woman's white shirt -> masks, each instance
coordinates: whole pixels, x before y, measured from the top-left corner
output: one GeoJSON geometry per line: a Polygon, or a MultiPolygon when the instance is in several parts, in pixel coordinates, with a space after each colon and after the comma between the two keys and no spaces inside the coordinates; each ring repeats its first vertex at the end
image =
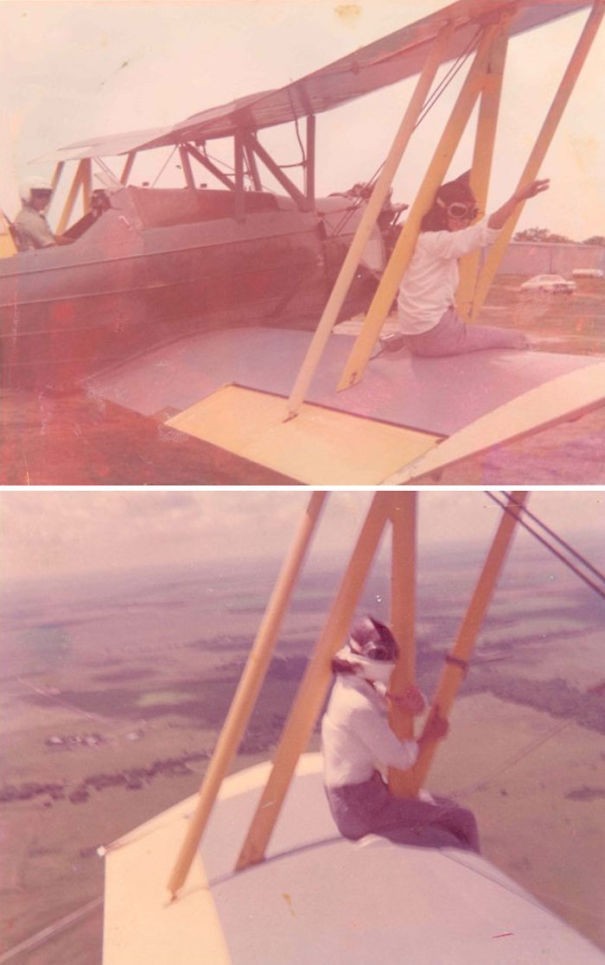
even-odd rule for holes
{"type": "Polygon", "coordinates": [[[401,285],[398,298],[398,318],[401,331],[405,334],[419,334],[430,330],[435,327],[449,307],[454,304],[459,278],[458,259],[475,250],[493,243],[498,236],[499,230],[489,228],[485,218],[475,224],[458,231],[426,231],[419,234],[415,249],[401,285]]]}
{"type": "Polygon", "coordinates": [[[416,740],[399,740],[389,726],[386,698],[380,695],[370,683],[354,675],[336,675],[327,709],[322,720],[322,745],[324,764],[324,779],[327,786],[334,787],[361,783],[371,778],[374,771],[393,767],[404,770],[413,766],[419,753],[416,740]]]}

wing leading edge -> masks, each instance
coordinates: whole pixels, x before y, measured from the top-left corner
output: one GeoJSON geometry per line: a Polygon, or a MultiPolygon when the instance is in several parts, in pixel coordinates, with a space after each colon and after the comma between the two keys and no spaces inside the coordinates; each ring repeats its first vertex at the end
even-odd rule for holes
{"type": "Polygon", "coordinates": [[[233,136],[239,130],[256,131],[329,110],[419,73],[426,59],[427,53],[439,32],[448,23],[454,24],[447,60],[455,59],[472,46],[478,30],[487,23],[507,13],[511,16],[510,35],[527,31],[590,6],[590,0],[553,0],[537,3],[533,0],[460,0],[281,88],[255,93],[221,106],[202,111],[172,126],[91,139],[74,143],[55,152],[51,158],[56,161],[121,155],[134,150],[144,150],[191,141],[198,142],[233,136]]]}

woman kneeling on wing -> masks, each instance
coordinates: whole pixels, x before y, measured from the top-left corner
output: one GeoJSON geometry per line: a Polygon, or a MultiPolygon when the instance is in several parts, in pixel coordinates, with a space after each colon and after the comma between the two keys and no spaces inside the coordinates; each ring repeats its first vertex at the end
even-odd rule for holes
{"type": "MultiPolygon", "coordinates": [[[[413,766],[417,758],[420,742],[415,740],[399,740],[388,724],[388,700],[394,700],[387,688],[398,654],[398,646],[389,628],[371,617],[365,617],[353,626],[349,642],[336,655],[332,662],[335,681],[322,725],[322,741],[325,787],[331,811],[338,828],[344,837],[355,840],[369,833],[379,834],[399,843],[438,847],[448,846],[480,851],[476,821],[471,811],[460,807],[446,798],[431,796],[422,790],[417,798],[398,798],[390,793],[383,775],[388,767],[406,770],[413,766]]],[[[412,687],[396,702],[408,712],[418,716],[425,708],[425,699],[417,687],[412,687]]],[[[442,739],[448,731],[448,722],[437,714],[431,717],[422,739],[442,739]]]]}
{"type": "Polygon", "coordinates": [[[478,206],[469,182],[469,171],[457,179],[442,185],[438,190],[431,207],[423,218],[412,258],[403,278],[398,297],[398,316],[399,326],[407,347],[414,356],[447,356],[493,348],[526,348],[528,343],[524,333],[504,328],[465,323],[456,312],[455,298],[459,280],[458,258],[493,243],[518,204],[546,190],[549,186],[549,180],[537,180],[518,190],[498,209],[488,217],[473,223],[478,214],[478,206]]]}

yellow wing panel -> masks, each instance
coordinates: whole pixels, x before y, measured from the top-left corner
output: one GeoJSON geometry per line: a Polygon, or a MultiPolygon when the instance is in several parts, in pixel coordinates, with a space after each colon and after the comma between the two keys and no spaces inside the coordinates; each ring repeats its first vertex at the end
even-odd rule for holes
{"type": "Polygon", "coordinates": [[[167,887],[168,876],[186,829],[186,820],[196,805],[194,796],[158,816],[129,835],[110,846],[107,853],[105,879],[103,965],[133,965],[140,962],[146,965],[176,965],[179,956],[175,949],[188,949],[187,959],[219,965],[229,965],[231,959],[201,859],[195,861],[188,880],[178,901],[170,902],[167,887]]]}
{"type": "Polygon", "coordinates": [[[434,447],[439,440],[437,436],[379,422],[305,403],[296,418],[286,421],[287,407],[284,398],[233,385],[223,388],[168,421],[167,425],[308,485],[377,485],[402,466],[424,454],[434,447]]]}
{"type": "Polygon", "coordinates": [[[444,440],[435,451],[426,454],[411,465],[404,465],[386,481],[391,485],[411,484],[420,477],[436,472],[461,460],[518,438],[581,415],[605,403],[605,362],[600,362],[582,369],[566,373],[517,397],[510,402],[481,417],[444,440]]]}

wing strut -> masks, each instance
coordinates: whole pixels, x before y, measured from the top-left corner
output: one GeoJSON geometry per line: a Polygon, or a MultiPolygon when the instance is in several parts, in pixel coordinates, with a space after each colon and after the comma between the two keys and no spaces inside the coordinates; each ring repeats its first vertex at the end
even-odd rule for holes
{"type": "MultiPolygon", "coordinates": [[[[400,582],[403,564],[410,568],[403,581],[403,599],[392,605],[392,621],[399,630],[403,629],[402,650],[391,684],[394,693],[398,693],[413,680],[414,666],[413,620],[416,552],[415,543],[416,494],[410,491],[402,493],[382,492],[375,495],[327,621],[307,668],[275,754],[272,770],[258,805],[236,865],[237,871],[264,860],[265,852],[300,755],[305,749],[324,702],[331,681],[330,660],[344,639],[386,522],[392,521],[395,540],[404,539],[393,558],[392,573],[396,583],[400,582]],[[403,617],[402,605],[411,605],[412,616],[403,617]]],[[[526,494],[515,493],[510,498],[488,554],[451,655],[438,687],[432,708],[439,706],[440,713],[447,715],[460,682],[460,663],[468,661],[507,554],[526,494]]],[[[402,796],[414,796],[428,769],[436,748],[428,746],[413,772],[390,772],[390,785],[393,793],[402,796]]],[[[402,715],[392,721],[395,731],[411,737],[411,722],[402,715]]]]}
{"type": "Polygon", "coordinates": [[[313,492],[288,556],[285,561],[256,637],[245,668],[202,784],[196,809],[191,818],[185,839],[168,883],[169,890],[174,897],[185,881],[201,839],[221,784],[236,753],[267,671],[286,609],[320,516],[325,499],[325,492],[313,492]]]}
{"type": "MultiPolygon", "coordinates": [[[[498,72],[503,66],[503,42],[501,35],[487,32],[448,123],[373,300],[364,324],[348,359],[338,389],[347,388],[360,380],[413,251],[421,219],[444,176],[470,115],[480,84],[483,90],[482,101],[486,93],[485,112],[480,118],[479,140],[484,133],[488,136],[485,159],[475,150],[473,174],[480,192],[488,173],[486,166],[492,151],[500,92],[493,89],[494,79],[498,83],[498,72]]],[[[592,10],[557,91],[519,183],[522,187],[537,177],[538,173],[605,13],[604,0],[595,0],[592,10]]],[[[468,301],[478,262],[468,262],[462,291],[463,309],[474,321],[482,307],[495,274],[523,208],[520,204],[491,248],[477,280],[471,308],[468,301]]]]}
{"type": "MultiPolygon", "coordinates": [[[[519,182],[519,187],[526,185],[537,177],[541,165],[549,147],[604,16],[605,12],[605,5],[602,0],[596,0],[565,72],[519,182]]],[[[490,249],[478,280],[472,308],[472,319],[476,318],[483,305],[490,286],[524,206],[520,205],[508,221],[495,243],[490,249]]]]}
{"type": "MultiPolygon", "coordinates": [[[[485,84],[481,95],[471,172],[471,187],[481,211],[486,210],[489,185],[494,152],[504,72],[508,43],[508,32],[504,30],[495,40],[486,70],[485,84]]],[[[457,308],[462,318],[469,319],[481,261],[481,253],[478,249],[460,260],[460,280],[457,293],[457,308]]]]}
{"type": "Polygon", "coordinates": [[[424,105],[436,73],[445,56],[452,28],[447,25],[438,35],[427,58],[391,148],[340,270],[339,274],[300,369],[288,401],[288,418],[295,416],[299,410],[343,304],[390,188],[397,169],[424,105]]]}
{"type": "Polygon", "coordinates": [[[241,870],[264,859],[266,848],[271,836],[299,758],[306,748],[315,723],[320,713],[331,682],[330,660],[345,639],[367,575],[377,550],[395,495],[379,492],[374,497],[325,625],[311,657],[275,752],[272,770],[261,797],[236,864],[236,869],[241,870]]]}
{"type": "MultiPolygon", "coordinates": [[[[389,687],[393,693],[402,693],[415,682],[416,672],[415,620],[416,602],[416,551],[417,529],[417,492],[409,491],[403,499],[394,504],[391,514],[392,527],[391,548],[391,626],[400,648],[400,656],[389,687]]],[[[413,717],[394,705],[390,720],[391,726],[400,739],[414,738],[413,717]]]]}
{"type": "MultiPolygon", "coordinates": [[[[400,657],[391,682],[391,691],[400,693],[415,680],[415,610],[417,493],[411,491],[380,491],[374,494],[322,632],[310,659],[281,736],[270,773],[237,860],[237,871],[262,861],[299,758],[305,750],[331,683],[330,660],[345,638],[387,524],[392,526],[391,589],[391,623],[401,643],[400,657]]],[[[185,882],[223,780],[245,730],[267,671],[282,621],[321,512],[326,493],[314,492],[274,589],[200,791],[198,803],[167,886],[174,899],[185,882]]],[[[433,704],[444,716],[449,712],[506,557],[517,522],[523,511],[526,493],[514,493],[510,495],[453,648],[442,675],[433,704]]],[[[414,795],[425,778],[436,747],[428,745],[414,768],[407,772],[392,771],[389,776],[391,791],[400,796],[414,795]]],[[[399,737],[413,737],[412,721],[399,711],[390,722],[399,737]]]]}
{"type": "MultiPolygon", "coordinates": [[[[85,214],[90,208],[90,202],[92,190],[92,162],[90,158],[84,158],[79,162],[77,170],[72,182],[62,213],[57,225],[56,235],[60,235],[65,231],[74,208],[80,189],[82,192],[83,210],[85,214]]],[[[55,187],[61,172],[58,165],[54,181],[55,187]]]]}
{"type": "MultiPolygon", "coordinates": [[[[451,652],[447,655],[446,660],[431,707],[431,715],[438,711],[441,716],[448,716],[459,688],[464,678],[469,660],[472,654],[479,631],[507,555],[514,532],[528,494],[521,492],[515,492],[509,495],[502,517],[451,652]]],[[[398,796],[415,797],[424,783],[437,748],[437,741],[422,741],[416,765],[407,771],[391,771],[389,775],[389,785],[392,792],[398,796]]]]}
{"type": "Polygon", "coordinates": [[[435,194],[447,171],[485,81],[486,67],[494,41],[502,29],[500,23],[485,28],[476,55],[436,149],[424,179],[409,213],[366,316],[363,327],[351,351],[338,386],[339,390],[347,388],[360,380],[398,289],[402,277],[412,256],[423,216],[430,207],[435,194]]]}

